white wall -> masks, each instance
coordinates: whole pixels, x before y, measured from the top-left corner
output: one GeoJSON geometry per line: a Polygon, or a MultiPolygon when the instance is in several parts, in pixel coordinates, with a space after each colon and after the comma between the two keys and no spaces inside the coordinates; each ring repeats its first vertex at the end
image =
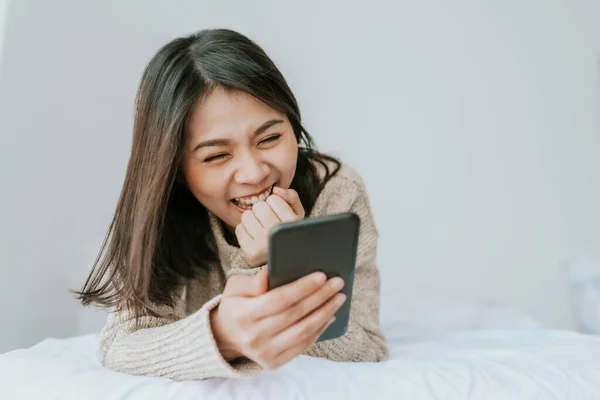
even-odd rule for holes
{"type": "Polygon", "coordinates": [[[600,19],[600,2],[596,0],[569,0],[568,3],[573,9],[586,30],[592,35],[596,44],[596,48],[600,51],[600,23],[598,22],[600,19]]]}
{"type": "Polygon", "coordinates": [[[532,0],[383,2],[306,1],[292,5],[274,1],[247,2],[113,1],[100,2],[21,0],[10,4],[0,79],[0,179],[9,190],[1,198],[0,311],[6,324],[0,332],[0,351],[29,344],[48,336],[63,336],[98,330],[103,318],[79,308],[66,289],[80,287],[116,204],[129,152],[135,89],[145,63],[159,46],[177,35],[208,27],[229,26],[253,37],[274,57],[299,99],[306,125],[324,150],[333,151],[357,168],[366,180],[381,235],[379,261],[383,277],[383,321],[392,319],[395,303],[410,301],[413,295],[452,297],[489,301],[519,307],[555,327],[573,327],[560,261],[572,254],[600,248],[600,142],[598,112],[598,55],[589,33],[562,0],[532,0]]]}
{"type": "Polygon", "coordinates": [[[2,53],[4,37],[4,32],[5,32],[7,16],[8,8],[8,0],[0,0],[0,67],[2,64],[2,53]]]}

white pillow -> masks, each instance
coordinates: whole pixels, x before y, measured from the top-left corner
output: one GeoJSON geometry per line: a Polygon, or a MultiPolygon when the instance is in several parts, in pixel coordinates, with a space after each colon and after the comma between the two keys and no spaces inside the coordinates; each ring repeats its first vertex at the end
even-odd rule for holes
{"type": "Polygon", "coordinates": [[[382,328],[388,340],[398,340],[415,337],[437,335],[459,330],[465,330],[506,329],[510,330],[527,329],[542,329],[542,324],[523,311],[506,306],[470,301],[435,298],[417,298],[404,305],[394,307],[394,316],[382,321],[382,328]]]}

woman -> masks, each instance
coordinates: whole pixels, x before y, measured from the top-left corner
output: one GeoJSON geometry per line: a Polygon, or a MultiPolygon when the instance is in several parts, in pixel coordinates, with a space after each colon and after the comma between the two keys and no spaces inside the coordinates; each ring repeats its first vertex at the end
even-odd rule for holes
{"type": "Polygon", "coordinates": [[[171,41],[157,52],[143,72],[136,103],[133,144],[122,192],[109,231],[93,269],[78,297],[85,305],[98,304],[112,309],[101,335],[102,364],[117,371],[140,375],[165,376],[177,380],[249,376],[263,369],[277,368],[300,354],[340,361],[378,361],[387,358],[386,342],[379,328],[379,274],[375,263],[377,232],[362,181],[350,168],[314,149],[313,141],[301,124],[299,105],[279,70],[259,46],[239,33],[218,28],[171,41]],[[340,278],[328,279],[319,272],[274,290],[267,292],[266,267],[269,228],[281,222],[349,211],[357,213],[361,220],[358,255],[349,326],[345,336],[329,341],[314,343],[331,322],[336,310],[345,300],[339,291],[344,285],[340,278]]]}

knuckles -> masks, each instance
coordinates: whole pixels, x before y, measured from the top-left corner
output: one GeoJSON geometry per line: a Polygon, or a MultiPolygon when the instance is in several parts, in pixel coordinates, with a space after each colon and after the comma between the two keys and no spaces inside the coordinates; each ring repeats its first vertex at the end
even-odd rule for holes
{"type": "Polygon", "coordinates": [[[240,343],[242,347],[252,352],[256,352],[258,350],[256,346],[260,343],[259,336],[253,333],[249,332],[243,332],[240,337],[240,343]]]}
{"type": "Polygon", "coordinates": [[[241,216],[241,219],[243,223],[248,223],[249,220],[255,217],[252,210],[247,210],[243,212],[241,216]]]}

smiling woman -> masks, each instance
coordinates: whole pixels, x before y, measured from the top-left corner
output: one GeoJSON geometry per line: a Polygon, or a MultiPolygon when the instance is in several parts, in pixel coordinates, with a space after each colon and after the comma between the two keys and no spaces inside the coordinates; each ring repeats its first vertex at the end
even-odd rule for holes
{"type": "Polygon", "coordinates": [[[297,139],[288,117],[283,113],[275,110],[256,98],[244,92],[234,92],[216,88],[193,113],[188,125],[185,149],[181,166],[181,170],[189,189],[199,201],[229,226],[237,226],[241,221],[241,214],[260,200],[264,201],[271,193],[271,189],[276,185],[283,188],[290,187],[295,174],[298,151],[297,139]]]}
{"type": "Polygon", "coordinates": [[[113,369],[134,374],[162,376],[183,380],[251,375],[265,368],[277,368],[301,354],[341,361],[378,361],[387,358],[387,349],[379,325],[379,273],[375,264],[377,233],[362,180],[347,166],[315,150],[312,139],[302,125],[297,101],[279,70],[260,47],[240,33],[225,29],[207,30],[169,42],[156,53],[145,70],[138,90],[132,148],[124,185],[111,225],[96,262],[82,290],[77,293],[84,305],[97,304],[112,309],[101,339],[102,363],[113,369]],[[344,284],[339,277],[328,280],[320,272],[267,292],[266,268],[269,230],[281,222],[350,211],[359,215],[361,224],[349,325],[345,336],[333,340],[315,343],[345,299],[340,292],[344,284]]]}

